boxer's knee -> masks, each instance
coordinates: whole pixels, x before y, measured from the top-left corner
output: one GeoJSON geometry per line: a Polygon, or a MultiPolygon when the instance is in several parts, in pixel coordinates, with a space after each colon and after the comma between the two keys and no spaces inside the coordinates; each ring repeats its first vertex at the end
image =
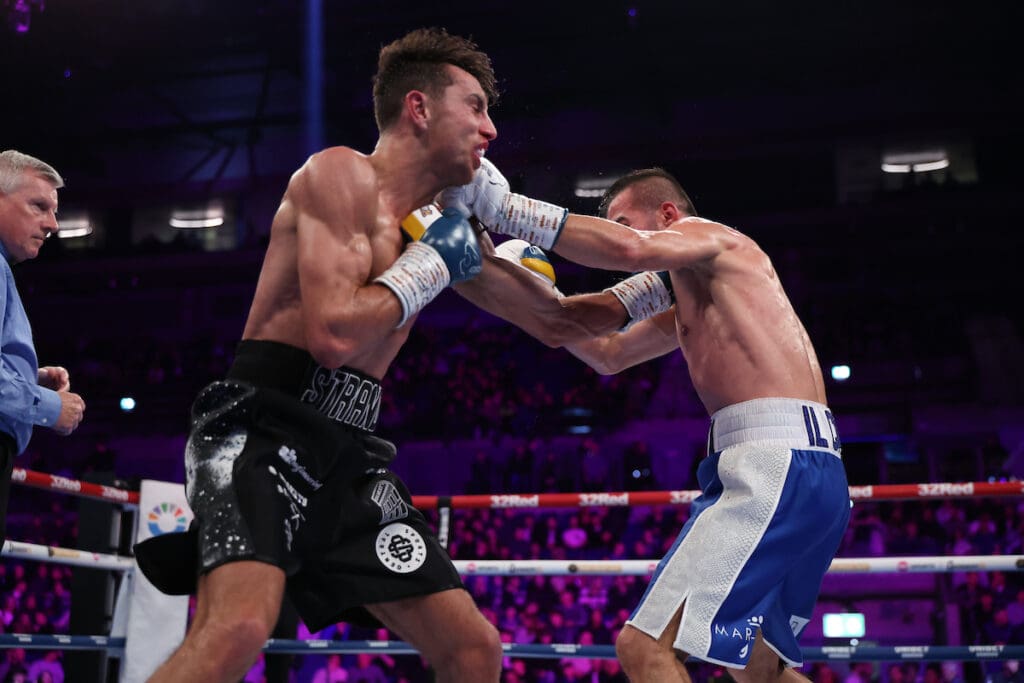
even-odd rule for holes
{"type": "Polygon", "coordinates": [[[435,664],[439,681],[461,681],[466,680],[497,681],[500,674],[503,652],[499,634],[493,625],[486,623],[475,629],[467,641],[463,641],[459,647],[450,648],[440,656],[435,664]]]}
{"type": "Polygon", "coordinates": [[[267,620],[262,614],[237,612],[225,614],[211,615],[195,628],[190,631],[188,639],[191,650],[207,661],[211,669],[228,673],[246,668],[254,662],[269,637],[274,625],[267,620]]]}
{"type": "Polygon", "coordinates": [[[650,656],[650,649],[658,647],[657,641],[632,626],[626,625],[621,630],[615,641],[615,649],[616,655],[627,675],[635,676],[635,672],[640,668],[643,662],[648,660],[650,656]]]}

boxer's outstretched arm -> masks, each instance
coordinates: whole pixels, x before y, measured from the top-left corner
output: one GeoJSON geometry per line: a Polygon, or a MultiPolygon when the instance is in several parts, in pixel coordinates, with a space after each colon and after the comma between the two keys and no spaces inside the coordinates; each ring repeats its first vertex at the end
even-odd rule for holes
{"type": "Polygon", "coordinates": [[[511,192],[508,182],[491,161],[484,159],[469,184],[445,189],[438,197],[442,205],[455,207],[473,214],[488,228],[496,232],[525,240],[544,249],[551,249],[568,259],[589,267],[623,271],[670,271],[712,262],[717,255],[740,244],[741,236],[735,231],[722,225],[696,217],[685,218],[660,231],[639,231],[609,220],[569,213],[568,209],[511,192]]]}
{"type": "Polygon", "coordinates": [[[475,279],[458,284],[454,288],[458,293],[482,309],[515,325],[548,346],[557,347],[610,333],[621,328],[628,318],[626,311],[621,302],[611,293],[600,293],[561,297],[555,288],[537,277],[524,267],[492,254],[484,257],[483,270],[475,279]]]}
{"type": "Polygon", "coordinates": [[[703,263],[709,264],[720,254],[739,245],[741,241],[739,233],[722,225],[696,217],[685,218],[660,231],[639,231],[618,223],[596,217],[570,214],[553,248],[561,256],[586,266],[611,270],[636,271],[668,271],[699,266],[703,263]]]}
{"type": "Polygon", "coordinates": [[[604,375],[615,374],[625,369],[664,355],[679,348],[673,309],[637,323],[624,332],[567,344],[566,349],[599,373],[604,375]]]}

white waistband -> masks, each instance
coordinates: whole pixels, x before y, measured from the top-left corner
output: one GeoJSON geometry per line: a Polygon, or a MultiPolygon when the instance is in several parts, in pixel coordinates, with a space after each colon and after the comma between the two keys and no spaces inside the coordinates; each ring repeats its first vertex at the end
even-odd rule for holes
{"type": "Polygon", "coordinates": [[[833,417],[828,407],[816,402],[785,398],[761,398],[730,405],[715,412],[711,417],[708,452],[717,452],[744,442],[767,441],[783,443],[792,448],[827,451],[839,456],[840,442],[833,417]]]}

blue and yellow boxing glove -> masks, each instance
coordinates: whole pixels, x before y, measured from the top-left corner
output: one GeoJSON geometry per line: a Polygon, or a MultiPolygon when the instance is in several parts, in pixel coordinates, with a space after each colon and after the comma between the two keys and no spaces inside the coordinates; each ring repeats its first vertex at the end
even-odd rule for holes
{"type": "Polygon", "coordinates": [[[442,211],[431,204],[415,211],[402,221],[402,229],[413,239],[392,266],[374,280],[390,289],[398,299],[402,307],[402,316],[397,326],[402,326],[447,286],[475,277],[482,270],[482,260],[476,236],[468,221],[460,212],[453,208],[442,211]]]}

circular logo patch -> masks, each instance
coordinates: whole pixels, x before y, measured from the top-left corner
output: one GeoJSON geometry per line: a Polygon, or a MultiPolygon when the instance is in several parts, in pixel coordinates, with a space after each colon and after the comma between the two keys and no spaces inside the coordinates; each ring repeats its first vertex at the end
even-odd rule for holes
{"type": "Polygon", "coordinates": [[[150,532],[153,536],[184,531],[187,527],[187,515],[181,507],[173,503],[164,502],[157,505],[148,514],[148,525],[150,532]]]}
{"type": "Polygon", "coordinates": [[[378,558],[388,568],[397,573],[409,573],[418,569],[424,564],[426,557],[426,545],[422,537],[415,529],[404,523],[392,523],[379,531],[375,545],[378,558]]]}

